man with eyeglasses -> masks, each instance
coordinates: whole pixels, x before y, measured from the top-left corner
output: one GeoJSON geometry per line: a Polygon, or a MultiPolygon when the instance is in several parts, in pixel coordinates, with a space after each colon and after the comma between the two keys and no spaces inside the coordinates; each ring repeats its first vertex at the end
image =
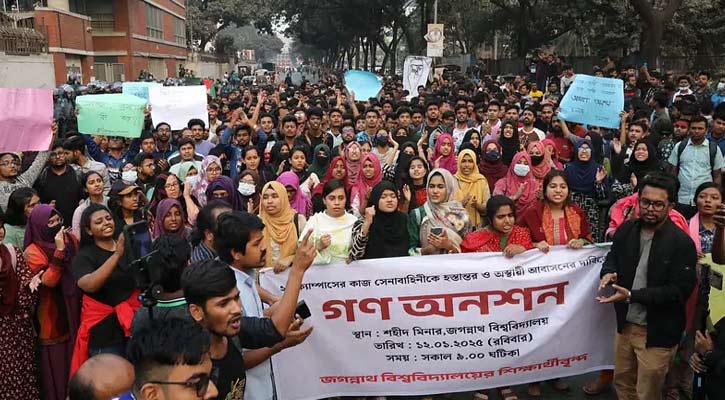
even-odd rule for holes
{"type": "Polygon", "coordinates": [[[135,377],[132,391],[121,396],[121,400],[137,399],[142,400],[150,399],[159,400],[190,400],[215,399],[219,393],[212,379],[211,341],[209,333],[199,325],[184,319],[170,319],[165,321],[154,321],[134,334],[129,341],[127,355],[134,368],[135,377]]]}
{"type": "Polygon", "coordinates": [[[685,305],[695,286],[697,255],[694,243],[687,233],[673,223],[669,217],[669,212],[673,209],[676,197],[676,183],[672,177],[664,173],[654,172],[645,177],[639,190],[640,217],[626,222],[619,227],[614,236],[611,248],[602,266],[598,300],[601,303],[614,303],[617,322],[617,333],[615,341],[615,359],[614,382],[619,400],[656,399],[661,398],[666,375],[673,360],[685,326],[685,305]]]}
{"type": "Polygon", "coordinates": [[[0,152],[0,206],[3,210],[7,210],[8,201],[11,193],[15,190],[22,187],[32,187],[37,178],[42,171],[50,155],[50,151],[44,151],[37,154],[36,158],[28,169],[21,174],[20,172],[22,163],[19,154],[8,152],[0,152]]]}
{"type": "Polygon", "coordinates": [[[171,142],[171,128],[169,124],[165,122],[160,122],[156,127],[154,132],[154,136],[156,143],[156,147],[153,153],[156,159],[167,159],[178,150],[175,147],[171,142]]]}
{"type": "Polygon", "coordinates": [[[48,166],[44,168],[35,183],[34,187],[40,198],[41,203],[48,204],[53,204],[56,210],[60,213],[66,227],[70,226],[72,222],[73,213],[81,200],[83,192],[82,173],[80,168],[68,164],[66,158],[65,152],[62,139],[57,139],[53,142],[48,166]]]}

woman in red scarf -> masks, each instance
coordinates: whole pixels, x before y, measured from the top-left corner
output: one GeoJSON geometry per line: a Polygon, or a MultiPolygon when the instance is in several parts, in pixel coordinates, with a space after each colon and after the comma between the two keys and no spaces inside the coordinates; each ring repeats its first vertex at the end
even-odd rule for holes
{"type": "Polygon", "coordinates": [[[495,195],[504,195],[514,200],[516,207],[516,211],[518,215],[523,215],[529,207],[533,205],[537,200],[536,195],[539,185],[532,173],[530,167],[532,163],[529,155],[525,152],[518,152],[514,156],[505,177],[499,180],[496,184],[493,193],[495,195]]]}
{"type": "Polygon", "coordinates": [[[364,214],[364,210],[367,206],[367,201],[369,194],[373,187],[381,181],[383,176],[381,168],[381,164],[377,156],[372,153],[364,154],[362,161],[362,168],[356,183],[350,189],[350,204],[353,209],[358,211],[360,215],[364,214]]]}
{"type": "Polygon", "coordinates": [[[482,145],[483,152],[479,166],[479,172],[484,175],[487,181],[489,188],[492,192],[497,182],[506,175],[508,168],[503,162],[502,157],[502,146],[495,140],[488,140],[482,145]]]}
{"type": "Polygon", "coordinates": [[[541,184],[546,176],[552,168],[551,157],[550,153],[546,149],[542,142],[531,142],[527,148],[527,152],[532,161],[531,168],[532,173],[535,179],[541,184]]]}
{"type": "Polygon", "coordinates": [[[334,179],[344,181],[346,180],[347,174],[345,163],[342,156],[336,156],[331,161],[325,174],[320,183],[315,186],[312,193],[313,214],[324,211],[325,207],[322,194],[324,186],[329,181],[334,179]]]}
{"type": "Polygon", "coordinates": [[[29,216],[25,234],[25,253],[27,262],[34,274],[39,274],[40,282],[37,314],[39,325],[39,339],[41,346],[40,359],[41,381],[45,398],[52,400],[65,400],[67,391],[67,379],[77,332],[80,322],[80,303],[81,295],[71,271],[71,261],[78,248],[78,243],[74,236],[63,228],[63,220],[58,211],[49,205],[42,204],[35,207],[29,216]]]}
{"type": "Polygon", "coordinates": [[[454,142],[452,137],[449,133],[445,133],[438,136],[435,143],[435,149],[430,160],[431,165],[435,168],[442,168],[447,170],[453,174],[457,173],[457,160],[454,148],[454,142]]]}

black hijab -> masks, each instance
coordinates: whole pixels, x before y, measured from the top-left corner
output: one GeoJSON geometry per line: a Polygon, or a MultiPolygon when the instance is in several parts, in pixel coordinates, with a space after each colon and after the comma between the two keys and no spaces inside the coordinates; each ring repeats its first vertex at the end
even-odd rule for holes
{"type": "Polygon", "coordinates": [[[375,209],[375,215],[368,234],[369,239],[366,248],[364,259],[372,259],[408,256],[409,241],[409,237],[407,229],[407,215],[396,210],[392,212],[384,212],[379,209],[379,201],[384,191],[388,190],[392,191],[398,195],[398,191],[392,183],[388,181],[382,181],[374,186],[371,192],[369,203],[373,205],[375,209]]]}
{"type": "Polygon", "coordinates": [[[655,147],[646,140],[640,140],[635,143],[634,150],[630,155],[628,164],[624,165],[623,161],[619,157],[613,164],[613,169],[616,169],[616,179],[622,183],[628,183],[632,174],[634,174],[638,182],[642,182],[644,177],[649,173],[659,170],[659,160],[655,147]],[[635,156],[635,152],[637,147],[642,144],[646,145],[648,152],[648,158],[643,161],[638,161],[635,156]]]}
{"type": "Polygon", "coordinates": [[[500,128],[499,133],[498,141],[502,148],[502,160],[505,166],[509,166],[515,154],[520,151],[520,145],[519,140],[518,129],[515,121],[511,120],[503,122],[500,128]],[[504,130],[506,125],[511,125],[513,128],[513,134],[511,138],[506,138],[504,135],[504,130]]]}

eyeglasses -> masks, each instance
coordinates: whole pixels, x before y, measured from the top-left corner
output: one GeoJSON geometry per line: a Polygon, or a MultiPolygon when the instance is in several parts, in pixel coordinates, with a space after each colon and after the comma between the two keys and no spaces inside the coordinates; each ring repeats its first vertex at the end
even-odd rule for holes
{"type": "Polygon", "coordinates": [[[172,182],[174,183],[166,184],[165,183],[165,188],[168,189],[180,186],[178,182],[172,182]]]}
{"type": "Polygon", "coordinates": [[[639,202],[640,209],[646,209],[651,207],[654,211],[662,211],[666,208],[669,203],[665,202],[657,201],[654,202],[640,197],[639,202]]]}
{"type": "Polygon", "coordinates": [[[6,161],[1,163],[0,162],[0,166],[5,167],[7,167],[12,165],[19,166],[17,167],[21,166],[21,162],[17,161],[6,161]]]}
{"type": "Polygon", "coordinates": [[[204,397],[207,391],[210,380],[210,376],[206,375],[198,376],[198,380],[192,381],[175,382],[171,381],[148,381],[148,383],[163,385],[180,385],[192,389],[196,390],[197,397],[202,398],[204,397]]]}

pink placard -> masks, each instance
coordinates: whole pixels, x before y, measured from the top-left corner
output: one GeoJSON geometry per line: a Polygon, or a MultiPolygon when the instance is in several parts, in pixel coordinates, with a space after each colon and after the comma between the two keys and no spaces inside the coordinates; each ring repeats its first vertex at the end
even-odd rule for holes
{"type": "Polygon", "coordinates": [[[53,104],[52,89],[26,89],[0,88],[0,151],[41,151],[48,150],[52,137],[51,125],[53,116],[53,104]]]}

